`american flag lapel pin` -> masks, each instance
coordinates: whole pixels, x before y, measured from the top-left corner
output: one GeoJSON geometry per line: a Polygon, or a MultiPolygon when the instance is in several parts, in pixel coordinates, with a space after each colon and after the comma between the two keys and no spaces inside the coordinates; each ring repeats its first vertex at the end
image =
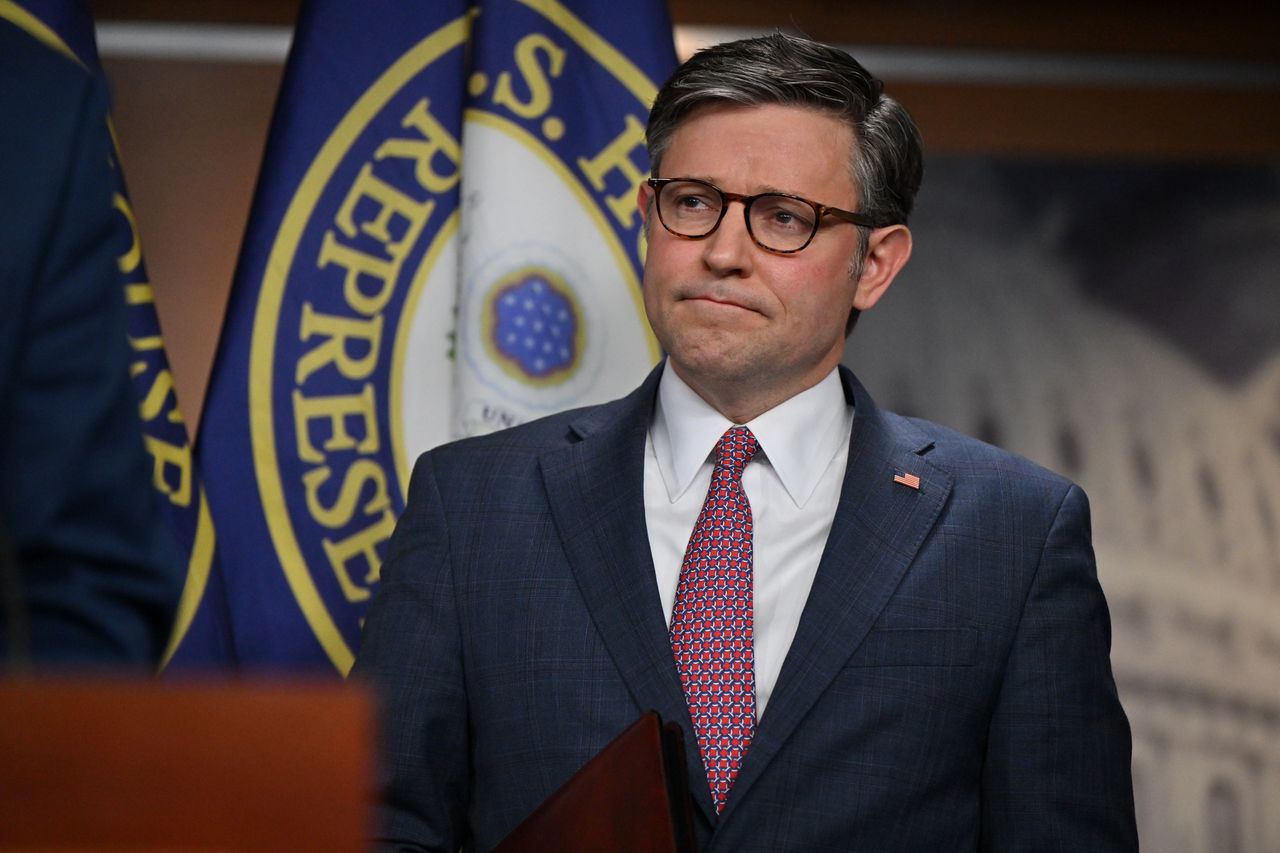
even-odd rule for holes
{"type": "Polygon", "coordinates": [[[920,478],[915,474],[899,470],[895,472],[893,479],[895,483],[904,485],[912,489],[919,490],[921,483],[920,478]]]}

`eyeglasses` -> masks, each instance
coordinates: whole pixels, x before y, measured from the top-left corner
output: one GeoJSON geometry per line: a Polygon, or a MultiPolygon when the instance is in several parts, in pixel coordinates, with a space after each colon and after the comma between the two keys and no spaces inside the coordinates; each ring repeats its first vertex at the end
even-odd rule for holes
{"type": "Polygon", "coordinates": [[[742,202],[747,230],[755,243],[766,251],[781,254],[797,253],[807,247],[817,233],[822,217],[830,215],[847,222],[873,229],[891,224],[882,218],[819,204],[798,196],[779,193],[748,195],[726,192],[708,182],[691,178],[651,178],[646,182],[655,189],[658,215],[663,226],[672,234],[687,239],[705,239],[719,227],[730,202],[742,202]]]}

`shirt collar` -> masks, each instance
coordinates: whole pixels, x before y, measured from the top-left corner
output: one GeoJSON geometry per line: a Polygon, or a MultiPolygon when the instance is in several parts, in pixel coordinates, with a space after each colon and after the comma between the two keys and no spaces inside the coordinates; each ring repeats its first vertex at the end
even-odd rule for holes
{"type": "MultiPolygon", "coordinates": [[[[753,461],[771,464],[791,499],[799,506],[805,505],[833,457],[844,445],[852,425],[852,408],[846,401],[837,370],[833,369],[823,380],[745,424],[757,438],[761,449],[753,461]]],[[[688,490],[702,465],[709,459],[719,438],[733,423],[706,402],[681,379],[667,363],[662,373],[650,433],[655,456],[669,498],[673,503],[688,490]]]]}

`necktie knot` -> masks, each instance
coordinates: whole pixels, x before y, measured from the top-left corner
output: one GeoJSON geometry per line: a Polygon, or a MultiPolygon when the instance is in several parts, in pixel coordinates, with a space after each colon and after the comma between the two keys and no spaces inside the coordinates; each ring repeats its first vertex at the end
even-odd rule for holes
{"type": "Polygon", "coordinates": [[[718,479],[727,478],[734,481],[740,480],[745,466],[753,457],[759,448],[758,440],[746,426],[735,426],[727,430],[720,438],[717,445],[717,454],[713,478],[718,479]]]}

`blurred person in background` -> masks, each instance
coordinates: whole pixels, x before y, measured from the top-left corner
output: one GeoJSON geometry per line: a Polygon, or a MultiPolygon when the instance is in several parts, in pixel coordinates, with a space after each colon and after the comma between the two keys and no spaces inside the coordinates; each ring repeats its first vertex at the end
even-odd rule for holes
{"type": "Polygon", "coordinates": [[[11,670],[96,667],[154,668],[167,641],[183,579],[183,567],[160,513],[130,380],[125,305],[113,245],[113,186],[107,96],[102,79],[8,20],[0,19],[0,585],[0,656],[11,670]]]}

